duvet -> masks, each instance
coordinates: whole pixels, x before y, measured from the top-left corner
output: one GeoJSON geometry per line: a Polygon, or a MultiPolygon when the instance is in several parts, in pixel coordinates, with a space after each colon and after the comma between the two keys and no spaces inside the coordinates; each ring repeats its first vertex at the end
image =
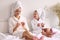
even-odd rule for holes
{"type": "Polygon", "coordinates": [[[0,33],[0,40],[25,40],[23,39],[19,39],[19,37],[14,36],[10,35],[6,35],[2,33],[0,33]]]}

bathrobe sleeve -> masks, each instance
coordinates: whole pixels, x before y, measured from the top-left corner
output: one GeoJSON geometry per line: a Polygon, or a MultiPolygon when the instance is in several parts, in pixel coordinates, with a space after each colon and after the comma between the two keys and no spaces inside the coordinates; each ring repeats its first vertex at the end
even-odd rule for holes
{"type": "Polygon", "coordinates": [[[9,33],[13,34],[11,33],[13,33],[13,29],[14,25],[13,26],[12,18],[10,18],[9,21],[8,25],[9,23],[9,33]]]}

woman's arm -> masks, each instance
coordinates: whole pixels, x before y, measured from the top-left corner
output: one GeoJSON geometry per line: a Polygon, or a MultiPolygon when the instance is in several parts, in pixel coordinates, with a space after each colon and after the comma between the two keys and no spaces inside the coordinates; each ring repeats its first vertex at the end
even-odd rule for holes
{"type": "Polygon", "coordinates": [[[24,30],[27,31],[28,31],[26,27],[24,22],[21,22],[21,24],[24,30]]]}
{"type": "Polygon", "coordinates": [[[13,27],[13,32],[15,32],[17,28],[18,28],[20,24],[18,22],[14,28],[13,27]]]}

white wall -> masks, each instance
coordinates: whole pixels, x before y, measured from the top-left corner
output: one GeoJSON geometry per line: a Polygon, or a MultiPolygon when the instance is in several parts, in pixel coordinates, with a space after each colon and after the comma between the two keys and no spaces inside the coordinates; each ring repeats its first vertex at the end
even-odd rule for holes
{"type": "MultiPolygon", "coordinates": [[[[34,11],[32,10],[42,8],[48,6],[49,7],[59,2],[60,2],[59,0],[20,0],[23,5],[24,11],[23,9],[24,13],[22,14],[28,18],[28,20],[31,19],[31,15],[32,15],[31,11],[34,11]]],[[[0,0],[0,32],[8,32],[6,31],[8,26],[7,25],[7,19],[9,18],[10,14],[10,8],[12,3],[16,1],[17,0],[0,0]]]]}

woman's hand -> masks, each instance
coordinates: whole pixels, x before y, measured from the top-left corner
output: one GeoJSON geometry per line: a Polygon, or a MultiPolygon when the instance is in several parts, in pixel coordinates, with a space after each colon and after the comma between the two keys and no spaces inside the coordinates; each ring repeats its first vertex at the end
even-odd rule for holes
{"type": "Polygon", "coordinates": [[[25,24],[24,21],[23,23],[22,21],[21,24],[24,28],[25,24]]]}
{"type": "Polygon", "coordinates": [[[20,26],[20,23],[17,23],[13,30],[13,32],[17,30],[16,29],[20,26]]]}
{"type": "Polygon", "coordinates": [[[19,27],[20,25],[20,23],[18,23],[17,22],[16,27],[19,27]]]}
{"type": "Polygon", "coordinates": [[[21,24],[24,30],[27,31],[28,31],[26,27],[24,22],[21,22],[21,24]]]}

